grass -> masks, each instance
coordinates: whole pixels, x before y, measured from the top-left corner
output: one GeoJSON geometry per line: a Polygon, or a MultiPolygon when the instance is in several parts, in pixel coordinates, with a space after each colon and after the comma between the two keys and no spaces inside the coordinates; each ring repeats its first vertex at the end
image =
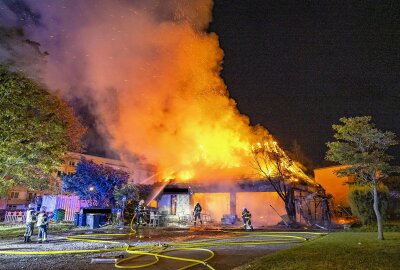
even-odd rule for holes
{"type": "MultiPolygon", "coordinates": [[[[25,225],[9,225],[1,224],[0,227],[0,238],[18,237],[19,236],[23,237],[25,230],[25,225]]],[[[69,231],[73,229],[74,227],[73,223],[50,223],[49,226],[49,233],[56,232],[60,232],[69,231]]],[[[37,233],[37,229],[35,225],[35,229],[34,233],[37,233]]]]}
{"type": "Polygon", "coordinates": [[[333,233],[307,242],[290,249],[256,259],[256,260],[241,267],[239,269],[243,270],[248,269],[278,269],[282,270],[291,269],[305,270],[316,269],[325,269],[323,270],[335,269],[400,269],[400,232],[388,232],[384,233],[385,241],[377,241],[377,232],[354,232],[350,231],[333,233]]]}
{"type": "MultiPolygon", "coordinates": [[[[386,232],[400,232],[400,221],[394,221],[396,222],[385,223],[383,226],[383,231],[386,232]]],[[[365,225],[363,226],[357,227],[353,227],[352,226],[351,231],[356,232],[377,232],[377,226],[375,225],[365,225]]]]}

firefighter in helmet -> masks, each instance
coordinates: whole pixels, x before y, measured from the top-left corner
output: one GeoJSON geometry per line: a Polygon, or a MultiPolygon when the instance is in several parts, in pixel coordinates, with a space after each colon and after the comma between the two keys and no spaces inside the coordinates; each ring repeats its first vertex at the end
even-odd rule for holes
{"type": "Polygon", "coordinates": [[[146,224],[145,219],[145,209],[144,200],[140,200],[138,205],[135,210],[136,214],[136,227],[137,229],[140,225],[144,225],[146,224]]]}
{"type": "Polygon", "coordinates": [[[48,222],[49,217],[48,216],[46,213],[46,207],[44,206],[42,206],[38,215],[37,218],[38,235],[38,242],[41,243],[43,242],[46,243],[48,242],[47,238],[48,222]]]}
{"type": "Polygon", "coordinates": [[[194,208],[193,214],[194,218],[194,224],[196,227],[196,222],[198,218],[200,222],[201,225],[202,223],[201,214],[202,208],[199,202],[196,202],[196,204],[194,208]]]}
{"type": "Polygon", "coordinates": [[[245,230],[253,230],[253,227],[251,223],[251,213],[246,209],[248,208],[243,208],[242,212],[243,226],[245,230]]]}
{"type": "Polygon", "coordinates": [[[35,206],[32,202],[28,205],[28,209],[25,216],[26,217],[25,221],[26,227],[24,235],[24,242],[27,243],[31,242],[31,239],[30,239],[33,233],[34,228],[34,224],[36,221],[37,213],[35,210],[35,206]]]}

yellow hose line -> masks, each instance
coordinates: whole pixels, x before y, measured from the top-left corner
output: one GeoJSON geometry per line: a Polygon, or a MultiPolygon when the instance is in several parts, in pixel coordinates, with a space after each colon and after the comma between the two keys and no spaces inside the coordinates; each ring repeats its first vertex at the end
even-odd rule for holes
{"type": "MultiPolygon", "coordinates": [[[[209,269],[211,269],[216,270],[211,266],[206,263],[206,262],[211,259],[215,256],[214,252],[208,249],[200,248],[192,248],[186,247],[188,248],[176,248],[168,250],[164,250],[156,253],[141,251],[136,251],[128,250],[127,252],[131,254],[144,255],[153,256],[157,258],[162,258],[176,260],[188,262],[192,262],[195,263],[181,268],[179,268],[179,270],[186,269],[195,265],[200,264],[206,265],[209,269]],[[175,256],[161,255],[161,253],[176,251],[179,251],[177,250],[196,251],[202,251],[210,253],[211,255],[207,258],[203,260],[192,259],[188,258],[177,257],[175,256]]],[[[132,266],[128,266],[125,268],[132,268],[132,266]]],[[[136,268],[138,267],[133,267],[136,268]]]]}
{"type": "MultiPolygon", "coordinates": [[[[157,256],[154,256],[155,260],[149,263],[138,265],[121,265],[121,263],[128,262],[138,258],[144,256],[144,254],[140,254],[126,258],[121,259],[116,262],[115,265],[116,268],[125,268],[123,269],[132,268],[142,268],[151,266],[157,263],[158,263],[159,259],[157,256]]],[[[125,250],[130,253],[130,251],[131,247],[129,247],[125,250]]]]}
{"type": "Polygon", "coordinates": [[[101,249],[77,250],[62,250],[42,251],[0,251],[0,254],[15,255],[50,255],[69,254],[92,253],[110,252],[117,251],[123,251],[127,249],[124,247],[122,248],[101,249]]]}
{"type": "Polygon", "coordinates": [[[131,232],[135,232],[136,234],[136,231],[133,227],[133,222],[136,216],[136,213],[135,213],[131,220],[130,224],[130,228],[131,232]]]}
{"type": "Polygon", "coordinates": [[[216,270],[206,262],[210,260],[216,255],[213,251],[204,247],[221,246],[249,245],[285,244],[300,243],[308,240],[308,238],[296,235],[300,234],[325,236],[327,233],[309,232],[249,232],[226,230],[210,230],[214,231],[233,234],[238,236],[226,238],[201,239],[196,241],[171,243],[167,245],[163,246],[146,245],[142,246],[131,246],[120,241],[103,239],[98,239],[104,237],[130,237],[136,234],[136,230],[133,227],[135,215],[130,222],[130,233],[122,234],[109,234],[105,233],[99,234],[87,234],[70,236],[66,236],[66,240],[96,243],[124,244],[120,247],[97,249],[67,250],[35,251],[22,251],[0,250],[0,254],[15,255],[47,255],[70,254],[93,253],[104,253],[109,252],[124,251],[133,255],[129,257],[120,259],[115,264],[115,268],[134,269],[143,268],[151,266],[159,262],[160,258],[188,262],[189,264],[178,269],[183,270],[201,264],[212,270],[216,270]],[[163,254],[175,251],[196,251],[205,252],[211,254],[206,258],[201,260],[197,259],[165,255],[163,254]],[[144,256],[154,257],[154,260],[148,263],[140,264],[128,264],[144,256]],[[262,239],[258,239],[247,241],[245,239],[250,237],[273,238],[269,240],[262,239]],[[244,239],[242,242],[240,239],[244,239]]]}

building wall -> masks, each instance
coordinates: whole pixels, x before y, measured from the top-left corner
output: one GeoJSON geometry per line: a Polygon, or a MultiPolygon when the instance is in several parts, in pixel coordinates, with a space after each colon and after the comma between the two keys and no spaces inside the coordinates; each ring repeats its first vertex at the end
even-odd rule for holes
{"type": "Polygon", "coordinates": [[[339,177],[333,172],[339,169],[345,168],[347,166],[332,166],[330,167],[320,168],[314,170],[315,180],[316,183],[321,185],[325,189],[326,193],[332,195],[335,203],[336,204],[346,207],[349,205],[347,200],[347,196],[349,189],[349,185],[345,184],[353,179],[350,177],[339,177]]]}
{"type": "Polygon", "coordinates": [[[10,209],[8,210],[24,209],[26,205],[32,202],[33,202],[35,195],[42,195],[42,192],[38,191],[28,191],[27,187],[21,186],[17,186],[8,192],[8,196],[7,197],[3,199],[4,203],[0,204],[0,209],[10,209]]]}
{"type": "Polygon", "coordinates": [[[169,220],[174,221],[179,221],[180,217],[191,215],[190,202],[190,198],[189,194],[163,194],[158,201],[158,211],[162,212],[168,215],[169,215],[169,220]],[[175,214],[171,212],[175,207],[175,214]],[[176,204],[173,206],[171,205],[176,204]]]}
{"type": "MultiPolygon", "coordinates": [[[[210,215],[213,221],[219,224],[223,215],[230,215],[230,193],[193,193],[193,203],[199,202],[202,208],[202,214],[210,215]]],[[[194,207],[194,205],[191,206],[194,207]]]]}
{"type": "Polygon", "coordinates": [[[191,214],[190,205],[190,198],[189,194],[178,194],[177,197],[177,214],[180,215],[189,215],[191,214]]]}
{"type": "Polygon", "coordinates": [[[3,199],[0,199],[0,210],[6,209],[7,205],[7,198],[3,199]]]}
{"type": "Polygon", "coordinates": [[[286,211],[282,200],[276,192],[238,192],[236,195],[236,211],[237,215],[241,218],[241,213],[243,208],[247,208],[251,212],[252,216],[252,222],[254,227],[263,226],[274,226],[282,220],[280,216],[285,215],[286,211]],[[276,213],[270,205],[274,207],[278,213],[276,213]]]}
{"type": "MultiPolygon", "coordinates": [[[[266,226],[272,226],[281,221],[281,217],[269,206],[272,205],[277,210],[280,215],[284,215],[285,213],[284,203],[276,192],[236,192],[234,195],[236,200],[235,214],[241,219],[242,208],[246,208],[252,213],[252,222],[255,227],[266,226]]],[[[230,207],[231,196],[230,193],[195,193],[193,196],[193,203],[199,202],[203,209],[202,214],[209,214],[215,223],[220,223],[223,216],[231,214],[230,207]]]]}
{"type": "Polygon", "coordinates": [[[83,158],[90,160],[98,164],[102,164],[113,168],[118,170],[122,170],[130,174],[128,182],[132,183],[141,184],[143,183],[148,184],[153,184],[155,180],[156,171],[155,167],[149,164],[135,163],[128,162],[89,155],[77,153],[69,152],[66,156],[65,160],[60,169],[60,173],[71,174],[75,173],[75,168],[77,164],[83,158]]]}

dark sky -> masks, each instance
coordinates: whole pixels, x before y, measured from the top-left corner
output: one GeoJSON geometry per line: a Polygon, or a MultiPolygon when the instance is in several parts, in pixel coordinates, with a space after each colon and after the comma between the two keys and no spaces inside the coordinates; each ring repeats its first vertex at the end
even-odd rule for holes
{"type": "Polygon", "coordinates": [[[240,111],[249,116],[253,124],[260,123],[279,139],[282,145],[289,149],[294,140],[298,141],[306,155],[318,165],[322,164],[326,148],[325,143],[333,139],[331,125],[338,122],[340,117],[371,115],[378,128],[392,131],[400,135],[400,94],[399,90],[400,60],[400,2],[395,1],[370,4],[347,1],[337,4],[325,1],[308,1],[302,4],[283,4],[278,1],[242,1],[216,0],[214,8],[214,15],[210,30],[218,34],[221,46],[225,53],[222,75],[232,96],[237,102],[240,111]]]}

